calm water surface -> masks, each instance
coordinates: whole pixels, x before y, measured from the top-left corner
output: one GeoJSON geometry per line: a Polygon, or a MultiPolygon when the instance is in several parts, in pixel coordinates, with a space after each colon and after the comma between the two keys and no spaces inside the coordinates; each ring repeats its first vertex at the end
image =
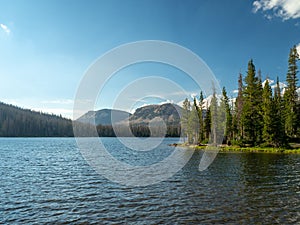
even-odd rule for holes
{"type": "MultiPolygon", "coordinates": [[[[128,224],[132,223],[143,224],[300,224],[300,155],[260,154],[237,154],[219,153],[216,159],[207,171],[201,172],[197,171],[202,152],[196,152],[186,166],[171,178],[158,184],[144,187],[127,187],[112,182],[97,173],[86,163],[72,138],[0,138],[0,224],[14,223],[19,224],[59,224],[63,223],[82,224],[128,224]]],[[[138,156],[121,150],[120,142],[113,138],[104,138],[107,147],[111,146],[112,155],[129,162],[131,157],[135,163],[158,161],[167,156],[173,149],[167,145],[177,141],[174,139],[166,139],[162,145],[152,154],[144,154],[140,160],[138,156]]]]}

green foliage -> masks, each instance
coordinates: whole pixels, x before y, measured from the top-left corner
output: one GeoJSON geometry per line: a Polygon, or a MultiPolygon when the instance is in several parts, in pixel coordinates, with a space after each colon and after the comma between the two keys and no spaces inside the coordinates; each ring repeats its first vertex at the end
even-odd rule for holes
{"type": "Polygon", "coordinates": [[[274,90],[273,105],[273,116],[272,114],[273,120],[273,126],[274,128],[273,133],[274,143],[276,147],[285,146],[287,145],[287,140],[284,127],[285,123],[284,118],[284,103],[281,94],[281,92],[279,84],[279,79],[277,76],[276,86],[274,90]]]}
{"type": "Polygon", "coordinates": [[[30,110],[26,110],[12,105],[5,104],[0,102],[0,136],[3,137],[69,137],[73,136],[73,132],[72,121],[68,119],[63,118],[60,116],[43,113],[30,110]]]}
{"type": "Polygon", "coordinates": [[[222,111],[226,114],[225,115],[221,115],[221,118],[224,118],[224,139],[226,143],[229,143],[233,136],[232,119],[232,115],[229,103],[229,101],[225,87],[224,86],[222,91],[221,108],[221,113],[222,111]]]}
{"type": "Polygon", "coordinates": [[[297,62],[299,60],[299,56],[297,52],[296,46],[294,46],[290,51],[288,63],[288,70],[286,78],[287,86],[286,90],[284,94],[285,110],[285,126],[286,134],[291,137],[296,137],[297,131],[298,128],[299,130],[299,121],[297,120],[298,98],[296,90],[297,90],[297,82],[298,80],[297,75],[298,71],[297,62]]]}
{"type": "Polygon", "coordinates": [[[200,93],[199,102],[199,106],[197,105],[196,98],[194,98],[194,106],[196,109],[198,116],[199,125],[198,130],[199,130],[198,137],[198,143],[202,143],[204,140],[204,127],[203,112],[204,106],[203,108],[204,99],[202,91],[200,93]]]}
{"type": "MultiPolygon", "coordinates": [[[[297,84],[298,80],[297,76],[298,70],[297,63],[299,56],[295,46],[290,50],[287,78],[286,77],[287,87],[282,98],[278,77],[273,93],[268,81],[262,87],[261,71],[256,72],[253,60],[248,61],[248,67],[247,74],[243,82],[242,74],[239,74],[238,85],[238,94],[234,106],[230,107],[229,101],[225,87],[223,88],[222,97],[220,104],[218,102],[215,93],[213,89],[213,97],[210,105],[207,109],[205,114],[201,111],[203,104],[203,96],[200,92],[199,106],[198,108],[194,98],[194,106],[198,112],[200,126],[199,135],[199,139],[202,143],[206,143],[209,139],[209,144],[221,143],[217,139],[223,135],[225,143],[243,147],[255,146],[274,147],[278,148],[282,147],[289,148],[288,141],[300,142],[300,96],[297,95],[297,84]],[[201,130],[203,126],[203,133],[201,130]]],[[[270,147],[267,151],[272,151],[270,147]]]]}
{"type": "Polygon", "coordinates": [[[191,108],[190,114],[188,120],[188,135],[189,143],[197,144],[198,143],[199,127],[199,122],[198,113],[196,108],[197,106],[196,102],[191,108]]]}
{"type": "Polygon", "coordinates": [[[209,138],[210,138],[211,130],[211,109],[212,108],[208,107],[206,113],[206,115],[204,121],[204,134],[206,142],[208,142],[209,138]]]}
{"type": "Polygon", "coordinates": [[[270,144],[274,142],[274,128],[275,130],[274,123],[273,119],[274,117],[274,109],[272,97],[272,91],[268,81],[267,79],[263,89],[263,102],[262,106],[263,112],[263,139],[266,143],[270,144]]]}
{"type": "Polygon", "coordinates": [[[188,120],[190,112],[190,108],[191,108],[189,100],[186,98],[183,103],[183,106],[181,120],[181,129],[182,135],[183,137],[187,137],[188,135],[188,120]]]}
{"type": "Polygon", "coordinates": [[[255,71],[255,67],[251,59],[248,64],[248,70],[247,75],[245,78],[245,83],[246,85],[243,92],[243,98],[244,100],[243,105],[242,116],[242,120],[244,131],[243,137],[244,141],[252,146],[259,144],[261,142],[262,126],[261,103],[261,87],[258,86],[262,84],[261,83],[256,75],[255,71]]]}
{"type": "Polygon", "coordinates": [[[238,95],[236,99],[235,105],[235,109],[233,110],[234,114],[233,113],[232,132],[233,140],[236,140],[240,142],[243,138],[244,129],[242,121],[243,105],[244,101],[243,94],[243,88],[244,90],[243,83],[243,79],[242,74],[239,74],[238,85],[238,95]]]}

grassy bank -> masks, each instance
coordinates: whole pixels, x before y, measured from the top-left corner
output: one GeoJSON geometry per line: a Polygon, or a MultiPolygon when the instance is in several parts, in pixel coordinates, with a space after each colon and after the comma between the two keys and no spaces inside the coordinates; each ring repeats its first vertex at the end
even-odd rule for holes
{"type": "MultiPolygon", "coordinates": [[[[220,146],[220,152],[233,153],[243,152],[244,153],[267,153],[286,154],[300,154],[300,148],[288,149],[281,148],[263,147],[249,147],[229,146],[220,146]]],[[[207,146],[203,145],[203,146],[192,145],[188,145],[184,143],[176,145],[178,146],[196,149],[197,150],[209,150],[209,146],[207,149],[207,146]]]]}

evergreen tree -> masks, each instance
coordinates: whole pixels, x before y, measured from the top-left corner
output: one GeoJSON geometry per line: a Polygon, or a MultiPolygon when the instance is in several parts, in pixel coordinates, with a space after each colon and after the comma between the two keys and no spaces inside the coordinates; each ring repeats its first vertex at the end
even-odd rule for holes
{"type": "Polygon", "coordinates": [[[278,147],[286,145],[286,139],[284,127],[284,118],[283,113],[284,107],[282,99],[281,92],[279,84],[279,79],[277,76],[276,86],[274,90],[274,98],[273,102],[274,112],[273,116],[274,132],[274,145],[278,147]]]}
{"type": "Polygon", "coordinates": [[[198,121],[196,122],[198,122],[197,126],[198,124],[197,128],[198,132],[197,137],[197,142],[199,143],[201,142],[200,137],[200,117],[201,119],[200,114],[200,109],[197,103],[196,98],[195,96],[193,100],[194,105],[193,106],[196,112],[197,118],[198,116],[198,121]]]}
{"type": "Polygon", "coordinates": [[[287,135],[291,137],[295,137],[297,133],[297,102],[298,98],[297,93],[297,83],[298,79],[297,76],[298,70],[297,65],[297,61],[299,58],[299,56],[297,52],[296,46],[294,46],[290,51],[288,63],[288,70],[286,78],[287,86],[284,94],[285,108],[285,130],[287,135]]]}
{"type": "Polygon", "coordinates": [[[207,107],[206,114],[204,120],[204,132],[205,140],[208,141],[210,137],[211,131],[211,111],[210,106],[208,107],[207,105],[206,109],[207,107]]]}
{"type": "Polygon", "coordinates": [[[190,115],[189,113],[188,124],[188,139],[189,143],[197,144],[198,140],[199,130],[199,124],[198,113],[196,108],[197,106],[196,100],[194,97],[194,105],[192,105],[190,115]]]}
{"type": "Polygon", "coordinates": [[[203,112],[203,102],[204,100],[202,91],[200,92],[199,103],[199,107],[196,100],[196,98],[194,98],[194,106],[196,109],[198,116],[198,125],[199,123],[198,131],[199,129],[198,138],[198,143],[200,144],[204,139],[204,129],[203,112]]]}
{"type": "Polygon", "coordinates": [[[216,90],[214,84],[213,85],[213,94],[210,106],[211,122],[211,135],[210,144],[214,145],[215,146],[221,144],[223,140],[225,127],[224,121],[225,123],[225,108],[218,104],[218,98],[217,100],[216,90]]]}
{"type": "Polygon", "coordinates": [[[263,113],[263,139],[268,145],[273,143],[274,141],[274,129],[273,112],[272,91],[268,81],[268,79],[267,79],[264,86],[263,91],[263,96],[262,94],[263,102],[263,107],[262,105],[263,113]]]}
{"type": "Polygon", "coordinates": [[[190,112],[190,103],[188,99],[186,98],[183,103],[183,107],[181,119],[181,130],[183,138],[188,137],[188,120],[190,112]]]}
{"type": "Polygon", "coordinates": [[[204,127],[203,114],[204,106],[203,108],[204,100],[204,99],[202,91],[200,92],[199,103],[199,115],[198,113],[199,119],[199,143],[201,143],[204,139],[204,127]]]}
{"type": "Polygon", "coordinates": [[[221,116],[221,120],[222,118],[226,119],[224,121],[225,126],[224,127],[224,139],[226,142],[227,144],[232,138],[232,116],[230,107],[229,102],[229,98],[228,100],[227,93],[225,87],[223,87],[222,92],[221,107],[221,112],[223,112],[226,114],[223,116],[221,116]]]}
{"type": "Polygon", "coordinates": [[[248,67],[247,76],[245,77],[245,81],[246,85],[243,92],[243,96],[244,102],[243,101],[242,119],[244,130],[244,141],[252,146],[260,143],[262,130],[261,124],[262,118],[260,106],[261,102],[259,94],[261,94],[259,84],[259,80],[256,76],[253,60],[249,60],[248,67]]]}
{"type": "Polygon", "coordinates": [[[243,106],[243,79],[242,74],[239,74],[238,85],[238,95],[235,102],[235,108],[233,120],[233,133],[234,139],[240,141],[243,139],[243,135],[244,131],[242,120],[243,106]]]}
{"type": "Polygon", "coordinates": [[[258,118],[260,118],[261,119],[257,121],[256,127],[257,135],[257,143],[261,143],[263,141],[263,137],[262,133],[264,124],[263,123],[263,111],[262,107],[263,103],[263,93],[262,78],[261,71],[259,68],[257,76],[258,81],[257,86],[257,92],[256,94],[257,98],[256,105],[258,113],[258,118]]]}

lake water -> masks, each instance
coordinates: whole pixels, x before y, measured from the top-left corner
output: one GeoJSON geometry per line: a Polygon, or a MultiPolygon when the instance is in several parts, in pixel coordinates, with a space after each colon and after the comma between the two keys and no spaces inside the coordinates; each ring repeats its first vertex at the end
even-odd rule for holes
{"type": "MultiPolygon", "coordinates": [[[[141,187],[130,187],[111,182],[94,171],[83,158],[73,138],[0,138],[0,224],[14,223],[19,224],[69,223],[76,224],[128,224],[132,223],[143,224],[300,224],[300,155],[260,154],[250,154],[242,153],[238,154],[220,153],[208,169],[202,172],[197,171],[202,153],[201,151],[196,151],[188,164],[183,169],[167,180],[157,184],[141,187]]],[[[152,161],[168,155],[172,149],[168,144],[178,141],[175,139],[165,139],[153,156],[145,154],[140,162],[147,161],[144,157],[150,157],[152,161]]],[[[128,162],[129,153],[118,153],[120,143],[115,138],[102,139],[121,160],[124,156],[128,162]]],[[[135,157],[134,162],[139,163],[139,159],[135,157]]]]}

